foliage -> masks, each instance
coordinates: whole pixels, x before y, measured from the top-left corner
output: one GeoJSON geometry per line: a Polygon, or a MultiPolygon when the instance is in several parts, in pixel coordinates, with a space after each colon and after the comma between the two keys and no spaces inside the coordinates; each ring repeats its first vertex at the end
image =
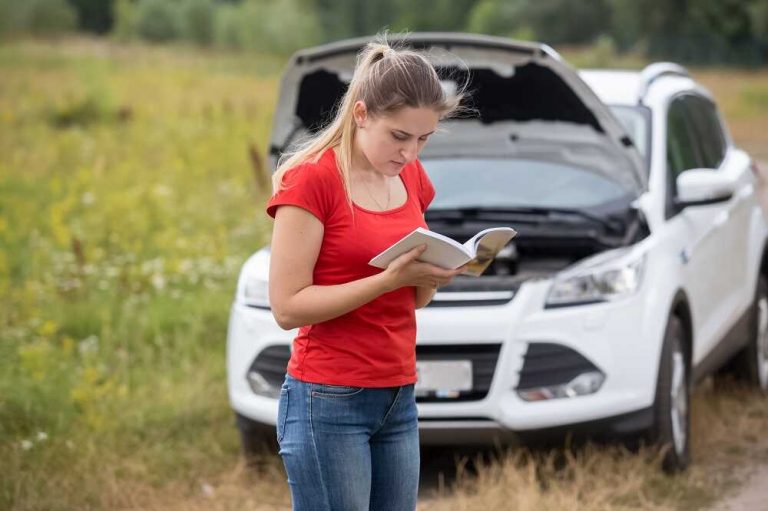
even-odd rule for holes
{"type": "Polygon", "coordinates": [[[169,2],[165,0],[139,0],[137,5],[135,25],[136,31],[139,36],[144,39],[151,42],[158,42],[169,41],[179,36],[180,32],[177,17],[177,4],[169,2]]]}
{"type": "Polygon", "coordinates": [[[266,241],[269,225],[264,214],[255,215],[265,196],[255,185],[249,154],[251,143],[264,148],[274,100],[276,66],[267,58],[255,60],[222,56],[202,62],[196,53],[165,53],[162,47],[123,48],[114,53],[78,43],[32,43],[0,45],[0,250],[0,457],[3,469],[0,479],[0,509],[111,509],[121,506],[100,501],[106,488],[138,469],[146,481],[161,482],[198,467],[221,467],[237,457],[236,434],[227,402],[223,359],[228,312],[240,264],[266,241]],[[262,68],[271,74],[269,78],[258,77],[262,68]]]}
{"type": "Polygon", "coordinates": [[[67,0],[77,10],[78,22],[79,28],[85,31],[101,34],[108,32],[112,28],[113,22],[113,16],[114,0],[67,0]]]}
{"type": "Polygon", "coordinates": [[[313,11],[304,9],[303,0],[245,0],[240,5],[220,6],[217,10],[214,39],[219,47],[256,50],[281,54],[288,54],[299,48],[316,44],[320,41],[320,25],[313,11]]]}
{"type": "Polygon", "coordinates": [[[201,46],[207,46],[211,44],[213,40],[215,10],[215,6],[213,0],[184,0],[179,7],[179,18],[180,32],[183,38],[201,46]]]}
{"type": "Polygon", "coordinates": [[[57,35],[73,31],[77,25],[77,17],[76,12],[66,0],[0,0],[0,37],[12,36],[25,33],[40,36],[57,35]]]}

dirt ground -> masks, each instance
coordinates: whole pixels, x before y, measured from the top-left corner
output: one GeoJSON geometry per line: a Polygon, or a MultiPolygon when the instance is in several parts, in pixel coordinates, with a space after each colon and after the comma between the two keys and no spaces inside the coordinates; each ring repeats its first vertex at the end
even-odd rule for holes
{"type": "Polygon", "coordinates": [[[746,482],[733,493],[725,498],[711,509],[714,511],[747,511],[768,510],[768,463],[761,466],[753,467],[749,470],[745,470],[745,476],[746,482]]]}

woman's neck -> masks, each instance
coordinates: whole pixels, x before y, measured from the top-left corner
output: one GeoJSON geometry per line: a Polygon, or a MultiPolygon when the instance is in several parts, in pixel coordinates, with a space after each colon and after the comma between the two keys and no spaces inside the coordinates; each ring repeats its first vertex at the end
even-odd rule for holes
{"type": "Polygon", "coordinates": [[[359,148],[354,147],[352,153],[352,165],[351,172],[355,178],[369,182],[377,182],[379,183],[388,181],[388,176],[384,175],[374,168],[359,148]]]}

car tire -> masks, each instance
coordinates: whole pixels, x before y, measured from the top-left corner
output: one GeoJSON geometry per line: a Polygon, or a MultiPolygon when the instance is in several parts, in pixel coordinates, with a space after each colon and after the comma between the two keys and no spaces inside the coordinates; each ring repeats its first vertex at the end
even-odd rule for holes
{"type": "Polygon", "coordinates": [[[275,427],[260,423],[235,412],[235,422],[240,435],[241,451],[244,459],[249,466],[255,466],[260,465],[264,458],[265,454],[277,454],[277,444],[275,427]]]}
{"type": "Polygon", "coordinates": [[[750,338],[747,344],[720,369],[715,376],[715,381],[718,387],[727,388],[727,381],[732,380],[739,381],[758,388],[764,393],[768,393],[768,280],[765,275],[759,275],[755,295],[751,309],[750,327],[749,334],[750,338]]]}
{"type": "Polygon", "coordinates": [[[664,451],[661,468],[667,473],[675,473],[686,469],[690,462],[690,376],[685,354],[684,327],[679,317],[671,316],[666,327],[659,367],[653,411],[654,419],[648,435],[651,444],[664,451]]]}

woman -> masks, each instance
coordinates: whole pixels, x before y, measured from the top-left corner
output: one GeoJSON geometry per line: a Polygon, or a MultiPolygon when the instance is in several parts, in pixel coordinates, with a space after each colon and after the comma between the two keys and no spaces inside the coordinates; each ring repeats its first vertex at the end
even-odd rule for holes
{"type": "Polygon", "coordinates": [[[267,204],[267,213],[275,219],[272,239],[269,294],[273,313],[279,325],[286,329],[299,328],[278,402],[277,436],[292,495],[294,510],[413,510],[416,506],[419,472],[419,444],[415,396],[415,310],[430,302],[438,286],[445,284],[464,269],[447,270],[416,260],[425,247],[421,246],[401,256],[382,271],[367,264],[371,258],[425,222],[424,211],[436,193],[416,156],[441,120],[457,110],[462,93],[447,97],[431,64],[417,52],[393,49],[385,43],[369,43],[359,54],[353,79],[331,124],[280,165],[274,176],[275,193],[267,204]]]}

